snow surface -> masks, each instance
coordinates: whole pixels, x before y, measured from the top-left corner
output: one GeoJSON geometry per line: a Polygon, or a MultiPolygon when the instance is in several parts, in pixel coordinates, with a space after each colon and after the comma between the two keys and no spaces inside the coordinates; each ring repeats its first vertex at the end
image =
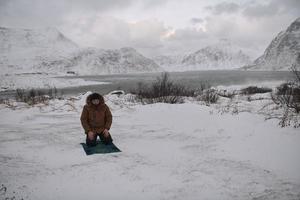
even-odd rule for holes
{"type": "Polygon", "coordinates": [[[57,88],[72,87],[88,85],[92,85],[109,84],[109,82],[87,81],[83,79],[79,78],[67,79],[49,75],[41,74],[19,74],[21,75],[12,74],[0,75],[0,91],[11,90],[21,89],[40,88],[52,88],[56,87],[57,88]]]}
{"type": "MultiPolygon", "coordinates": [[[[111,132],[115,143],[123,152],[101,155],[86,156],[80,144],[85,138],[79,119],[86,97],[89,93],[72,98],[63,100],[52,100],[46,105],[41,104],[31,107],[21,103],[12,103],[9,108],[6,104],[0,104],[0,183],[7,187],[7,193],[0,194],[1,198],[14,196],[18,199],[122,199],[208,199],[212,200],[223,199],[239,200],[243,199],[300,199],[300,161],[299,157],[300,147],[300,137],[299,130],[291,127],[282,128],[278,127],[278,119],[274,119],[265,121],[265,116],[254,112],[242,112],[236,115],[228,113],[220,113],[218,108],[222,103],[215,106],[208,107],[196,101],[187,101],[183,104],[172,105],[160,103],[149,105],[141,105],[135,102],[133,95],[109,95],[105,96],[106,101],[113,113],[113,124],[111,132]]],[[[262,101],[253,100],[253,107],[262,106],[262,101]]]]}

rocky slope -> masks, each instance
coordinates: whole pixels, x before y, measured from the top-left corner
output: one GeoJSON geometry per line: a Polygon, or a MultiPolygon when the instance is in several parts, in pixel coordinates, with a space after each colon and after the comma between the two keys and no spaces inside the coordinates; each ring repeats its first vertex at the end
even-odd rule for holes
{"type": "Polygon", "coordinates": [[[300,18],[298,18],[284,31],[280,32],[271,42],[265,51],[263,55],[256,59],[251,65],[244,67],[244,69],[253,70],[289,70],[292,65],[295,64],[299,67],[300,63],[300,18]]]}

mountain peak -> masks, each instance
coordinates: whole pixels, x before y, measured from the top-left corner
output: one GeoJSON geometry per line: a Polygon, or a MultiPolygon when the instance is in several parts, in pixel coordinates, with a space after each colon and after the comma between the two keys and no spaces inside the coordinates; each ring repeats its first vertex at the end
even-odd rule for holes
{"type": "Polygon", "coordinates": [[[70,46],[77,47],[77,44],[76,44],[72,41],[66,37],[57,29],[53,27],[40,28],[36,29],[18,28],[17,28],[0,27],[0,40],[3,40],[3,45],[7,44],[13,48],[17,45],[23,44],[21,45],[25,46],[29,46],[27,47],[30,48],[33,46],[37,47],[38,46],[43,46],[44,48],[45,44],[43,43],[49,43],[49,41],[53,47],[54,42],[55,43],[61,43],[63,42],[70,46]]]}
{"type": "Polygon", "coordinates": [[[99,74],[144,72],[161,71],[163,70],[152,60],[145,57],[133,48],[131,47],[124,47],[120,49],[106,50],[92,47],[90,48],[80,48],[74,43],[62,34],[58,29],[51,27],[36,29],[32,29],[10,28],[0,27],[0,65],[2,72],[9,72],[11,73],[14,68],[14,73],[17,71],[21,72],[28,71],[36,71],[34,70],[56,73],[64,73],[67,71],[73,71],[79,74],[99,74]]]}
{"type": "Polygon", "coordinates": [[[287,32],[296,32],[300,31],[300,18],[298,18],[287,28],[287,32]]]}
{"type": "Polygon", "coordinates": [[[221,46],[219,45],[226,46],[232,46],[232,42],[227,38],[221,38],[216,45],[221,46]]]}
{"type": "Polygon", "coordinates": [[[250,63],[250,57],[245,54],[238,47],[234,47],[229,40],[225,39],[224,40],[220,40],[217,44],[213,45],[207,46],[183,58],[182,64],[186,66],[192,70],[201,70],[222,69],[233,69],[238,68],[246,64],[250,63]]]}
{"type": "Polygon", "coordinates": [[[60,32],[55,28],[47,27],[49,28],[34,29],[14,28],[0,27],[0,66],[9,70],[8,66],[12,66],[17,69],[24,70],[31,68],[33,66],[37,66],[41,63],[45,62],[49,60],[54,60],[60,57],[65,56],[72,52],[77,50],[78,48],[77,44],[76,44],[67,38],[60,32]]]}
{"type": "Polygon", "coordinates": [[[290,70],[290,67],[295,64],[299,66],[300,62],[297,58],[300,53],[300,17],[293,22],[291,24],[286,30],[287,31],[282,31],[274,38],[266,49],[263,55],[258,58],[254,61],[252,65],[244,67],[247,69],[258,70],[290,70]]]}
{"type": "Polygon", "coordinates": [[[120,48],[120,51],[123,52],[130,52],[134,53],[137,52],[136,49],[135,49],[131,47],[124,47],[120,48]]]}

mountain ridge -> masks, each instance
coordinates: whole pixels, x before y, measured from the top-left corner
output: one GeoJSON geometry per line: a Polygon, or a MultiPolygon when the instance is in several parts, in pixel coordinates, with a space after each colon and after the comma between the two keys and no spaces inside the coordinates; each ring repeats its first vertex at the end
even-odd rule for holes
{"type": "Polygon", "coordinates": [[[290,24],[287,29],[278,33],[276,37],[272,40],[262,55],[259,57],[251,64],[243,67],[243,69],[250,70],[269,70],[274,71],[289,70],[294,65],[299,66],[300,64],[299,58],[300,54],[300,18],[298,18],[290,24]]]}
{"type": "Polygon", "coordinates": [[[33,29],[10,28],[0,27],[0,64],[3,74],[31,72],[33,73],[37,71],[46,73],[61,74],[66,74],[69,70],[79,75],[88,74],[93,74],[97,73],[101,74],[122,73],[128,73],[162,71],[162,70],[155,62],[139,53],[136,49],[129,47],[125,47],[118,49],[110,50],[95,48],[82,48],[65,36],[55,28],[33,29]]]}
{"type": "Polygon", "coordinates": [[[161,64],[164,69],[171,71],[182,71],[205,70],[220,70],[237,69],[245,65],[250,63],[250,57],[244,53],[241,49],[234,45],[227,39],[223,39],[216,44],[207,46],[196,51],[192,53],[184,55],[178,55],[162,56],[154,58],[155,61],[161,64]]]}

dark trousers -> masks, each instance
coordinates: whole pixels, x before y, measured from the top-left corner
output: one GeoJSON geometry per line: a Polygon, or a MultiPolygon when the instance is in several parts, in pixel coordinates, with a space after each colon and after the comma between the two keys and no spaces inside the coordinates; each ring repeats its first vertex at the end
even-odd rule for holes
{"type": "Polygon", "coordinates": [[[107,145],[112,143],[112,141],[113,141],[111,136],[110,133],[109,133],[107,137],[104,137],[103,133],[97,133],[93,139],[94,140],[90,140],[88,137],[88,134],[86,137],[86,142],[87,146],[95,146],[96,144],[97,138],[99,135],[100,140],[105,144],[107,145]]]}

